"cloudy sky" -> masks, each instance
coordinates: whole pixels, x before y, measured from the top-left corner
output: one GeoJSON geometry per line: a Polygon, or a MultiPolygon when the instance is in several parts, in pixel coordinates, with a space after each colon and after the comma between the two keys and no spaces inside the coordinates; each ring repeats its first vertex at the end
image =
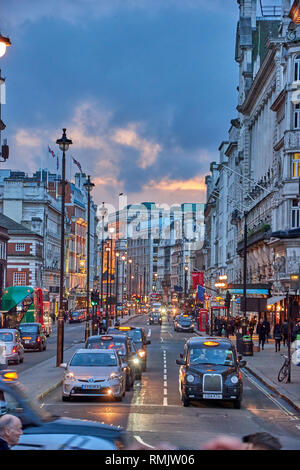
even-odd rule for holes
{"type": "MultiPolygon", "coordinates": [[[[6,103],[2,108],[2,118],[8,127],[2,136],[7,138],[10,145],[10,161],[3,167],[31,172],[43,166],[54,172],[57,165],[48,152],[48,145],[59,154],[55,142],[61,135],[63,126],[67,128],[67,136],[73,140],[73,145],[68,154],[78,160],[86,173],[91,174],[96,186],[93,197],[97,203],[105,202],[116,203],[119,192],[127,193],[129,202],[155,201],[165,203],[204,202],[205,192],[204,177],[209,171],[209,162],[218,159],[217,150],[221,141],[225,139],[230,121],[235,115],[237,96],[237,65],[234,61],[235,36],[238,8],[236,0],[12,0],[0,3],[0,32],[10,37],[12,45],[1,60],[2,75],[6,77],[6,103]]],[[[67,170],[68,177],[74,175],[77,169],[74,165],[67,170]]]]}

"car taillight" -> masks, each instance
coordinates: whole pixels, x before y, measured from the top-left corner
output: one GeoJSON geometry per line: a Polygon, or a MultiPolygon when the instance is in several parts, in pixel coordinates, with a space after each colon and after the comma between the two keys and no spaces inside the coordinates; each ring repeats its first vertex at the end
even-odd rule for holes
{"type": "Polygon", "coordinates": [[[18,348],[14,347],[13,346],[12,353],[17,353],[17,349],[18,348]]]}
{"type": "Polygon", "coordinates": [[[39,342],[41,341],[41,338],[39,337],[38,336],[36,341],[39,342]]]}

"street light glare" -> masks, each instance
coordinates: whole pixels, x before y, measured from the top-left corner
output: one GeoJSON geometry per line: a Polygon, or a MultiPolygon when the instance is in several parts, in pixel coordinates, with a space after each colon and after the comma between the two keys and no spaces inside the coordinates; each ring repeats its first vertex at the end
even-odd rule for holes
{"type": "Polygon", "coordinates": [[[5,55],[7,46],[6,45],[5,43],[1,42],[0,43],[0,57],[3,57],[5,55]]]}

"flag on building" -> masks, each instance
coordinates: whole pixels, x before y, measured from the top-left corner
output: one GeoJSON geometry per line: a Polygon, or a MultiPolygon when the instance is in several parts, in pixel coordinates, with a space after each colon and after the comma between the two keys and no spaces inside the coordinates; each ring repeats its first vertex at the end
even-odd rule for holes
{"type": "Polygon", "coordinates": [[[53,150],[51,150],[51,149],[48,145],[48,150],[50,154],[51,154],[53,158],[55,158],[55,154],[53,150]]]}
{"type": "Polygon", "coordinates": [[[73,157],[72,157],[74,164],[77,166],[81,173],[83,173],[82,170],[81,164],[73,157]]]}

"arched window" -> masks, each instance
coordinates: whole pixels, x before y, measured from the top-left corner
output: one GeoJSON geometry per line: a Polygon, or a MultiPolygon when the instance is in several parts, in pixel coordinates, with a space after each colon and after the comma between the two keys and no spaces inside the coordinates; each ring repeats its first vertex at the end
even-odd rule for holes
{"type": "Polygon", "coordinates": [[[295,81],[299,81],[300,79],[300,55],[296,55],[294,61],[294,79],[295,81]]]}

